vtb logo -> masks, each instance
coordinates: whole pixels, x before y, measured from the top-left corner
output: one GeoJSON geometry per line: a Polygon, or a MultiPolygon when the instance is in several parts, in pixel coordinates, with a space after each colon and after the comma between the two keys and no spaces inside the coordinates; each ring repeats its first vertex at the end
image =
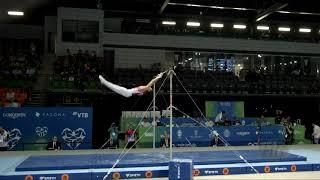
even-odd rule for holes
{"type": "Polygon", "coordinates": [[[83,113],[73,112],[72,114],[73,116],[77,116],[79,118],[88,118],[89,117],[89,113],[83,113]]]}

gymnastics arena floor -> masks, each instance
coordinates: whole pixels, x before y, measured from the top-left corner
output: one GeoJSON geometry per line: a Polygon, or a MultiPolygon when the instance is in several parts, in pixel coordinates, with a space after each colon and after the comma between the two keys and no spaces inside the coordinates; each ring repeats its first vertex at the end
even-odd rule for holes
{"type": "MultiPolygon", "coordinates": [[[[320,179],[320,145],[299,145],[279,146],[270,145],[266,146],[242,146],[236,147],[196,148],[175,148],[173,158],[194,159],[194,171],[195,179],[260,179],[277,178],[273,176],[287,173],[286,178],[288,179],[293,174],[293,178],[303,176],[303,179],[308,179],[307,175],[313,178],[320,179]],[[243,156],[250,164],[246,164],[235,154],[230,149],[235,150],[243,156]],[[249,165],[253,165],[252,166],[262,174],[256,174],[249,165]]],[[[42,180],[50,180],[54,179],[59,180],[102,180],[104,176],[116,160],[121,150],[79,150],[75,151],[32,151],[10,152],[0,152],[0,179],[11,180],[33,180],[37,179],[42,180]]],[[[116,178],[121,179],[166,178],[168,175],[168,149],[158,148],[160,149],[139,149],[131,150],[113,170],[108,179],[116,178]]]]}

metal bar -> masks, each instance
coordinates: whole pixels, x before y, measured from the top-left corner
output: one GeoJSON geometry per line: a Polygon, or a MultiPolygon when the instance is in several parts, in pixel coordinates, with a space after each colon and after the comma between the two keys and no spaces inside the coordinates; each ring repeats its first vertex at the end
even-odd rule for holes
{"type": "Polygon", "coordinates": [[[171,1],[169,0],[165,0],[161,7],[159,11],[159,14],[162,14],[165,9],[169,3],[171,1]]]}
{"type": "Polygon", "coordinates": [[[156,129],[156,125],[155,118],[156,120],[155,115],[155,101],[156,97],[155,99],[156,93],[155,94],[156,90],[155,87],[156,89],[155,83],[153,86],[153,149],[155,149],[155,138],[156,132],[155,134],[156,129]]]}
{"type": "Polygon", "coordinates": [[[173,142],[172,138],[172,134],[173,134],[172,130],[173,122],[172,124],[173,118],[173,114],[172,112],[173,108],[173,104],[172,99],[173,101],[172,92],[172,84],[173,72],[172,70],[168,73],[170,73],[170,159],[171,161],[173,157],[172,140],[173,142]]]}

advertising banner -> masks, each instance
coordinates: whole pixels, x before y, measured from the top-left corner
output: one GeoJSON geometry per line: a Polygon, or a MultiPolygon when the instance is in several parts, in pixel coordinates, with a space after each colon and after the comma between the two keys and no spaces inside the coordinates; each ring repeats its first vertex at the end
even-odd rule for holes
{"type": "Polygon", "coordinates": [[[1,126],[10,133],[9,148],[11,150],[31,150],[44,149],[49,141],[50,142],[53,136],[57,136],[59,141],[62,143],[62,149],[87,149],[92,147],[92,108],[82,107],[39,107],[35,108],[31,107],[29,108],[0,108],[0,113],[1,117],[0,122],[0,126],[1,126]]]}

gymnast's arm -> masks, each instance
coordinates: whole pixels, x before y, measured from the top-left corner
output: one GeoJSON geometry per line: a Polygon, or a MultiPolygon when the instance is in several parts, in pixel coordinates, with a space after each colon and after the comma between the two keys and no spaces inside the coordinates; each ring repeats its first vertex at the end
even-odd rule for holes
{"type": "Polygon", "coordinates": [[[158,80],[162,78],[163,74],[164,73],[159,73],[156,77],[151,80],[146,86],[150,88],[152,88],[152,87],[158,80]]]}

